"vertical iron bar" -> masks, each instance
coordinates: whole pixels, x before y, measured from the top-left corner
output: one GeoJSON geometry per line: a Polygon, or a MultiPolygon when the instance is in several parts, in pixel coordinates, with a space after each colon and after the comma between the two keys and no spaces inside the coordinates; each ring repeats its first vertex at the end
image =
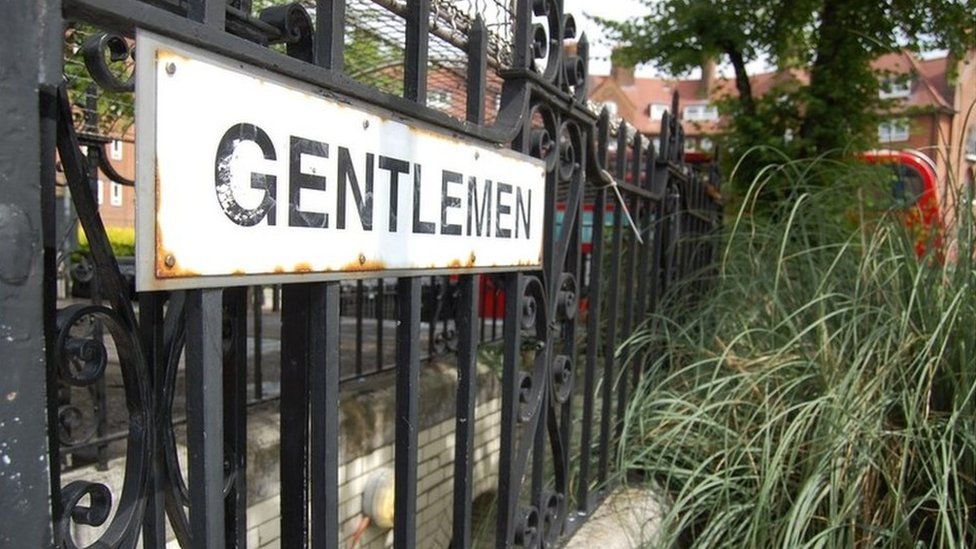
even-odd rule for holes
{"type": "Polygon", "coordinates": [[[462,275],[459,281],[460,294],[457,305],[458,361],[458,383],[456,409],[453,528],[452,547],[459,548],[471,547],[471,519],[473,492],[472,479],[473,447],[475,418],[475,403],[477,395],[477,378],[476,359],[478,339],[478,331],[476,326],[478,277],[474,275],[462,275]]]}
{"type": "Polygon", "coordinates": [[[513,57],[513,68],[520,69],[528,69],[531,65],[533,58],[532,48],[533,44],[533,28],[531,8],[532,1],[527,0],[516,0],[516,6],[515,21],[514,46],[512,51],[513,57]]]}
{"type": "Polygon", "coordinates": [[[3,69],[0,73],[0,95],[3,99],[4,113],[0,118],[0,216],[5,228],[0,250],[0,310],[4,333],[0,340],[3,373],[0,380],[0,417],[19,420],[0,423],[0,441],[18,441],[5,449],[4,459],[16,467],[16,474],[5,474],[0,479],[0,547],[32,547],[52,545],[51,508],[52,483],[61,479],[49,477],[49,457],[58,455],[55,447],[49,455],[47,427],[47,383],[45,367],[45,263],[42,231],[45,226],[41,189],[53,189],[53,170],[55,159],[51,136],[45,132],[45,126],[50,130],[54,87],[61,81],[62,26],[60,1],[40,0],[17,5],[0,18],[0,51],[4,52],[3,69]]]}
{"type": "MultiPolygon", "coordinates": [[[[91,388],[95,411],[96,439],[101,440],[106,435],[107,421],[106,378],[101,375],[91,388]]],[[[86,132],[97,133],[99,120],[97,94],[97,87],[92,83],[86,88],[85,105],[85,119],[84,128],[86,132]]],[[[100,194],[98,161],[100,152],[100,145],[91,145],[87,147],[88,173],[89,185],[97,205],[101,198],[100,194]]],[[[101,305],[102,289],[99,274],[95,272],[89,287],[91,300],[93,305],[101,305]]],[[[95,447],[98,470],[103,471],[108,470],[107,444],[102,443],[95,447]]],[[[100,322],[95,322],[92,337],[101,343],[104,336],[100,322]]]]}
{"type": "Polygon", "coordinates": [[[309,345],[311,430],[310,457],[311,526],[312,548],[325,549],[336,547],[339,534],[338,511],[338,496],[339,398],[340,356],[339,351],[341,326],[339,313],[340,299],[340,282],[316,283],[311,287],[310,334],[325,334],[324,338],[313,335],[309,345]]]}
{"type": "Polygon", "coordinates": [[[255,399],[259,400],[263,398],[263,373],[262,369],[263,355],[263,315],[264,287],[260,285],[253,287],[254,298],[253,307],[254,366],[254,387],[253,391],[255,399]]]}
{"type": "Polygon", "coordinates": [[[521,328],[522,290],[525,276],[516,272],[504,275],[505,309],[503,356],[501,422],[496,529],[496,546],[504,548],[510,547],[509,535],[514,529],[515,514],[518,504],[519,484],[513,461],[517,457],[516,436],[518,432],[519,384],[519,365],[521,358],[521,328]]]}
{"type": "Polygon", "coordinates": [[[425,302],[427,312],[428,330],[428,356],[431,357],[435,355],[435,348],[434,348],[437,320],[437,314],[440,308],[440,295],[437,289],[437,278],[432,275],[429,279],[428,291],[425,302]]]}
{"type": "Polygon", "coordinates": [[[497,310],[497,300],[499,296],[499,290],[495,285],[499,279],[495,278],[491,290],[491,302],[492,306],[491,321],[491,331],[492,341],[497,341],[497,329],[498,325],[497,310]]]}
{"type": "Polygon", "coordinates": [[[487,39],[485,27],[481,14],[478,13],[469,31],[467,49],[467,84],[466,119],[470,122],[480,125],[484,123],[485,115],[485,91],[487,60],[487,39]]]}
{"type": "Polygon", "coordinates": [[[190,290],[187,296],[186,364],[185,369],[186,383],[187,437],[188,456],[189,516],[191,536],[197,546],[211,548],[224,547],[224,499],[223,440],[221,364],[222,346],[221,305],[222,297],[220,289],[190,290]]]}
{"type": "Polygon", "coordinates": [[[151,374],[151,384],[155,410],[153,417],[155,438],[154,443],[155,450],[150,461],[152,472],[149,478],[147,505],[143,521],[143,547],[147,549],[162,549],[166,543],[166,524],[164,494],[164,454],[161,450],[161,429],[167,427],[157,420],[162,416],[160,409],[162,405],[161,391],[165,380],[165,362],[162,293],[145,292],[139,294],[139,324],[141,337],[148,369],[151,374]]]}
{"type": "MultiPolygon", "coordinates": [[[[602,485],[608,477],[611,440],[612,387],[614,382],[615,352],[617,336],[619,293],[619,265],[623,211],[622,204],[616,203],[614,208],[613,229],[610,256],[610,267],[606,337],[604,343],[604,363],[601,410],[601,436],[598,479],[602,485]]],[[[615,164],[615,177],[621,182],[624,178],[626,168],[627,134],[625,124],[621,124],[618,130],[615,164]]]]}
{"type": "Polygon", "coordinates": [[[315,46],[315,60],[316,64],[336,72],[342,72],[344,68],[344,36],[346,0],[316,0],[316,18],[314,42],[315,46]]]}
{"type": "Polygon", "coordinates": [[[224,459],[231,477],[230,490],[226,497],[225,538],[229,547],[244,547],[246,543],[247,521],[246,486],[247,422],[247,343],[246,339],[247,315],[247,286],[224,289],[224,323],[227,328],[224,332],[223,381],[224,459]]]}
{"type": "MultiPolygon", "coordinates": [[[[43,87],[39,91],[40,105],[40,150],[39,154],[42,226],[44,245],[43,268],[43,317],[47,382],[48,440],[49,456],[40,456],[37,462],[48,464],[49,470],[51,507],[47,510],[57,517],[62,516],[60,481],[61,471],[60,439],[58,429],[49,427],[58,424],[58,406],[61,389],[58,377],[55,344],[57,334],[58,252],[67,254],[76,249],[77,231],[71,229],[65,247],[59,247],[58,236],[66,227],[76,228],[76,218],[71,209],[70,194],[65,192],[65,204],[69,210],[65,216],[57,216],[54,212],[56,167],[50,152],[56,150],[57,140],[58,104],[56,91],[43,87]]],[[[49,42],[53,38],[58,50],[61,49],[63,37],[55,33],[50,33],[49,42]]],[[[65,281],[70,282],[70,275],[66,271],[65,281]]],[[[55,545],[60,545],[61,540],[55,539],[55,545]]],[[[0,93],[5,93],[1,82],[0,93]]],[[[0,289],[0,295],[6,294],[0,289]]],[[[0,356],[9,356],[1,352],[0,356]]],[[[0,192],[7,193],[5,188],[0,192]]]]}
{"type": "MultiPolygon", "coordinates": [[[[355,316],[355,372],[357,377],[361,377],[363,373],[363,320],[364,310],[364,284],[361,279],[356,281],[355,316]]],[[[342,330],[340,326],[337,330],[342,330]]]]}
{"type": "MultiPolygon", "coordinates": [[[[626,259],[624,278],[625,282],[624,293],[624,307],[621,334],[624,341],[632,336],[634,308],[634,295],[635,287],[634,278],[637,265],[637,239],[632,235],[628,235],[626,259]]],[[[618,437],[622,434],[624,416],[626,408],[628,387],[627,368],[634,368],[629,344],[621,354],[621,362],[620,377],[617,387],[618,391],[616,432],[618,437]]],[[[639,186],[642,172],[641,145],[642,139],[639,133],[634,136],[632,144],[631,173],[634,184],[639,186]]],[[[641,202],[637,195],[629,195],[630,202],[628,206],[634,219],[639,222],[641,215],[641,202]]]]}
{"type": "Polygon", "coordinates": [[[590,256],[590,282],[588,292],[588,303],[586,357],[584,380],[583,420],[581,426],[581,451],[578,493],[578,510],[586,512],[589,508],[590,456],[593,425],[593,412],[595,396],[595,376],[598,352],[600,345],[600,316],[602,304],[602,287],[604,216],[606,205],[606,190],[597,190],[594,207],[592,234],[592,252],[590,256]]]}
{"type": "Polygon", "coordinates": [[[307,547],[308,535],[308,432],[309,414],[308,410],[309,388],[308,353],[310,343],[309,322],[311,310],[309,290],[306,284],[292,284],[282,287],[280,400],[281,434],[280,451],[281,513],[280,526],[282,547],[301,549],[307,547]]]}
{"type": "Polygon", "coordinates": [[[404,97],[422,105],[426,104],[427,92],[427,74],[430,0],[407,0],[405,23],[404,97]]]}
{"type": "Polygon", "coordinates": [[[479,297],[478,309],[477,313],[478,319],[479,341],[485,342],[485,318],[487,307],[485,285],[484,281],[488,278],[479,278],[479,287],[478,291],[479,297]]]}
{"type": "Polygon", "coordinates": [[[385,292],[384,281],[383,277],[377,280],[375,305],[377,306],[375,312],[377,321],[376,334],[376,372],[381,371],[384,366],[384,324],[385,292]]]}
{"type": "Polygon", "coordinates": [[[192,20],[196,21],[217,29],[222,32],[225,27],[225,18],[226,14],[227,0],[188,0],[187,11],[187,17],[192,20]]]}
{"type": "Polygon", "coordinates": [[[398,549],[412,549],[416,544],[417,453],[419,378],[419,346],[421,277],[398,278],[397,289],[398,317],[397,336],[395,454],[395,503],[394,546],[398,549]]]}

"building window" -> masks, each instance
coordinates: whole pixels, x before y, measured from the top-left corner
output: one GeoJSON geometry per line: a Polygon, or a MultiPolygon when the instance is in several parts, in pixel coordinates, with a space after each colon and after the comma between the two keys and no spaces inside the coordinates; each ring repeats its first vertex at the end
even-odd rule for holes
{"type": "Polygon", "coordinates": [[[687,152],[699,150],[697,144],[696,138],[686,137],[684,143],[684,151],[687,152]]]}
{"type": "Polygon", "coordinates": [[[911,93],[911,79],[903,76],[883,79],[880,85],[879,96],[882,99],[907,98],[911,93]]]}
{"type": "Polygon", "coordinates": [[[685,106],[682,114],[685,121],[713,121],[718,119],[718,112],[716,107],[705,104],[698,104],[685,106]]]}
{"type": "Polygon", "coordinates": [[[450,92],[442,90],[430,90],[428,93],[428,106],[432,108],[443,110],[449,110],[452,106],[452,98],[450,92]]]}
{"type": "Polygon", "coordinates": [[[122,200],[123,194],[122,187],[119,183],[112,182],[110,189],[111,189],[110,202],[112,206],[122,206],[122,200]]]}
{"type": "Polygon", "coordinates": [[[98,205],[103,205],[103,191],[104,185],[103,181],[99,179],[97,182],[96,197],[98,205]]]}
{"type": "Polygon", "coordinates": [[[711,139],[706,137],[702,137],[700,141],[700,150],[703,151],[708,152],[712,151],[714,145],[711,139]]]}
{"type": "Polygon", "coordinates": [[[970,162],[976,162],[976,125],[974,125],[969,128],[965,144],[965,152],[966,160],[970,162]]]}
{"type": "Polygon", "coordinates": [[[123,160],[123,142],[120,140],[114,140],[111,142],[110,153],[110,158],[113,160],[123,160]]]}
{"type": "Polygon", "coordinates": [[[648,111],[649,113],[649,118],[653,121],[658,121],[662,119],[664,114],[668,109],[668,105],[661,103],[654,103],[649,105],[648,111]]]}
{"type": "Polygon", "coordinates": [[[878,127],[878,132],[879,142],[884,143],[903,142],[909,140],[910,130],[910,125],[908,119],[897,119],[883,122],[878,127]]]}

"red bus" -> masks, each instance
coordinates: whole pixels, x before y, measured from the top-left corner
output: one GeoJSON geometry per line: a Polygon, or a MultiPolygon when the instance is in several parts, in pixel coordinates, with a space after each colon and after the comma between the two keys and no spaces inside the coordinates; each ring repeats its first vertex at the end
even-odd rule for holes
{"type": "Polygon", "coordinates": [[[861,158],[868,164],[884,166],[891,169],[891,199],[895,207],[901,210],[902,220],[915,238],[915,251],[918,256],[923,256],[930,246],[940,254],[943,243],[943,221],[939,205],[936,170],[933,162],[923,153],[913,150],[874,150],[862,154],[861,158]]]}

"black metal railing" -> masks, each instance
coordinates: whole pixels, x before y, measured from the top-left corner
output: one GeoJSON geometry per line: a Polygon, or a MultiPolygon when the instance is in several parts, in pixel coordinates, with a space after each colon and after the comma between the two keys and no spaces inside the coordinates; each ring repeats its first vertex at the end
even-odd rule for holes
{"type": "Polygon", "coordinates": [[[472,546],[472,469],[478,345],[494,341],[502,353],[502,421],[495,540],[497,547],[552,547],[569,537],[613,488],[614,451],[630,394],[643,372],[641,357],[625,344],[637,330],[655,329],[647,320],[670,290],[691,301],[705,295],[717,254],[711,235],[721,226],[718,172],[691,168],[683,162],[683,129],[673,115],[664,114],[659,151],[643,136],[591,108],[586,99],[588,43],[559,0],[323,0],[289,3],[242,0],[38,0],[1,24],[2,51],[26,51],[31,70],[16,64],[0,75],[0,85],[28,117],[0,123],[0,166],[7,203],[0,204],[5,249],[13,259],[0,269],[2,360],[47,367],[10,369],[1,420],[29,418],[8,430],[38,449],[31,462],[16,454],[21,481],[14,493],[21,529],[0,528],[0,545],[33,546],[48,536],[57,546],[72,547],[75,525],[100,526],[100,545],[163,547],[168,525],[183,548],[244,545],[248,405],[277,399],[280,412],[281,545],[288,548],[338,546],[338,404],[341,383],[386,370],[396,379],[394,546],[426,547],[416,536],[419,370],[428,357],[455,361],[458,374],[453,490],[452,547],[472,546]],[[108,238],[91,186],[100,174],[126,186],[133,184],[108,164],[98,116],[124,117],[134,95],[130,74],[136,29],[142,29],[358,100],[464,139],[493,142],[547,163],[543,266],[538,271],[431,277],[367,278],[261,287],[139,293],[136,301],[108,238]],[[89,244],[92,299],[69,303],[56,296],[58,273],[67,265],[52,207],[61,178],[89,244]],[[124,460],[124,484],[117,494],[95,480],[62,481],[62,469],[88,460],[107,465],[114,449],[124,460]],[[187,479],[181,471],[175,433],[174,425],[185,424],[187,479]],[[384,55],[364,63],[349,51],[358,39],[384,55]],[[75,55],[71,40],[78,41],[84,72],[62,59],[75,55]],[[49,412],[36,421],[39,408],[29,395],[46,396],[49,412]],[[16,162],[26,157],[42,160],[34,172],[16,162]],[[46,471],[51,491],[33,489],[46,471]],[[74,82],[71,78],[89,78],[101,91],[74,82]],[[16,140],[3,132],[20,127],[16,140]]]}

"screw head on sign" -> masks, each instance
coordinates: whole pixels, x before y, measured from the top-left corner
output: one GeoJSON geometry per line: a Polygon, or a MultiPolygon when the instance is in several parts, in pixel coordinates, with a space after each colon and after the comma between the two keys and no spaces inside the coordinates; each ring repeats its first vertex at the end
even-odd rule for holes
{"type": "Polygon", "coordinates": [[[167,62],[165,69],[167,74],[169,75],[173,75],[176,71],[176,67],[175,63],[171,62],[169,62],[168,64],[167,62]]]}
{"type": "Polygon", "coordinates": [[[360,254],[359,257],[359,263],[362,265],[366,263],[366,257],[364,254],[360,254]]]}
{"type": "Polygon", "coordinates": [[[170,268],[174,267],[176,262],[175,257],[173,254],[167,254],[164,260],[166,266],[170,268]]]}
{"type": "Polygon", "coordinates": [[[476,151],[474,155],[475,160],[478,160],[480,157],[480,152],[476,151]]]}
{"type": "Polygon", "coordinates": [[[370,123],[369,120],[364,120],[363,122],[363,126],[364,130],[369,128],[370,123]]]}

